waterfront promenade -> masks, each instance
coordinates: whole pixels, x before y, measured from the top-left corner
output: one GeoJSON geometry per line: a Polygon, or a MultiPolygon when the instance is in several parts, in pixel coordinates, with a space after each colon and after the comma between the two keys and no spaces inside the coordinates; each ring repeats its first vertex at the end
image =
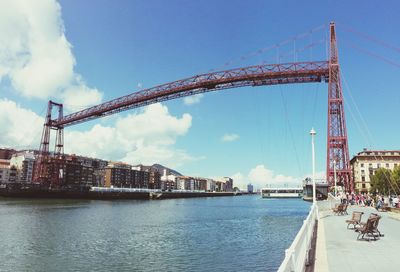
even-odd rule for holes
{"type": "Polygon", "coordinates": [[[328,208],[326,203],[318,203],[321,207],[319,215],[318,230],[316,253],[315,271],[328,271],[332,272],[341,271],[361,271],[365,272],[370,271],[396,271],[400,266],[399,248],[400,246],[400,214],[389,212],[377,212],[376,209],[369,207],[349,206],[348,211],[349,215],[340,216],[334,215],[328,208]],[[350,219],[353,211],[360,211],[364,212],[362,221],[366,221],[371,213],[377,213],[382,216],[378,228],[384,236],[376,241],[372,241],[357,240],[357,233],[353,230],[348,229],[345,220],[350,219]]]}

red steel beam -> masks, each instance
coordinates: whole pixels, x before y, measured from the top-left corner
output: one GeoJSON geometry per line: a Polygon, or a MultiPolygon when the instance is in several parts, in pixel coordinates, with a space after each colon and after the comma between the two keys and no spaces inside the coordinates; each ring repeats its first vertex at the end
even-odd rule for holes
{"type": "Polygon", "coordinates": [[[297,83],[318,82],[324,81],[328,83],[329,77],[329,61],[317,61],[315,62],[300,62],[280,64],[272,64],[253,66],[203,74],[172,82],[136,92],[65,116],[60,119],[55,119],[51,120],[51,127],[60,128],[106,116],[126,110],[164,101],[183,97],[201,93],[215,91],[224,89],[248,86],[256,86],[297,83]]]}

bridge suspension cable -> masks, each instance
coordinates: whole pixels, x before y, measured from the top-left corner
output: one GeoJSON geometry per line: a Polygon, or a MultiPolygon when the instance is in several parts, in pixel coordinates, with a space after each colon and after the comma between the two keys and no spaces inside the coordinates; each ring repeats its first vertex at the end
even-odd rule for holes
{"type": "Polygon", "coordinates": [[[382,56],[378,54],[368,50],[360,47],[351,42],[345,41],[345,44],[347,44],[354,49],[355,49],[358,51],[373,57],[389,64],[397,68],[400,68],[400,63],[398,63],[392,60],[382,56]]]}
{"type": "Polygon", "coordinates": [[[397,52],[400,53],[400,46],[393,45],[380,39],[373,36],[365,33],[359,30],[357,30],[344,24],[340,23],[337,24],[341,26],[341,30],[342,29],[350,33],[355,34],[360,37],[367,40],[375,43],[392,50],[397,52]]]}
{"type": "MultiPolygon", "coordinates": [[[[372,147],[375,146],[375,142],[366,122],[365,119],[361,113],[352,93],[350,88],[345,77],[344,76],[342,72],[341,75],[345,84],[347,92],[351,100],[350,100],[353,104],[356,111],[361,121],[361,126],[357,119],[355,114],[350,104],[350,102],[345,102],[345,107],[349,110],[351,117],[352,117],[355,124],[368,146],[372,147]]],[[[389,182],[390,187],[395,191],[400,192],[400,186],[395,182],[391,180],[391,178],[386,171],[383,173],[385,177],[389,182]]],[[[376,155],[374,152],[374,157],[377,161],[379,157],[380,160],[384,160],[384,159],[382,155],[376,155]]],[[[345,99],[345,101],[350,101],[347,99],[345,99]]]]}
{"type": "Polygon", "coordinates": [[[280,94],[283,105],[285,118],[286,122],[287,123],[291,141],[293,146],[294,151],[297,164],[299,173],[299,176],[303,175],[302,174],[302,169],[298,154],[298,153],[295,140],[292,129],[291,123],[288,115],[287,102],[284,96],[281,85],[280,88],[280,94]]]}
{"type": "Polygon", "coordinates": [[[235,63],[239,62],[244,61],[253,57],[267,52],[288,44],[291,42],[302,39],[306,38],[306,37],[311,35],[316,32],[326,29],[327,25],[323,24],[313,28],[310,30],[291,37],[282,41],[256,50],[236,58],[234,58],[226,62],[222,65],[216,68],[210,69],[209,72],[226,69],[228,67],[235,63]]]}
{"type": "MultiPolygon", "coordinates": [[[[305,51],[312,48],[325,42],[324,38],[319,40],[315,41],[304,46],[295,50],[289,50],[281,54],[278,54],[277,58],[277,62],[280,63],[281,59],[286,58],[284,57],[294,56],[294,60],[295,59],[297,54],[305,51]]],[[[273,62],[269,59],[270,60],[265,60],[261,62],[261,64],[265,64],[273,62]]]]}

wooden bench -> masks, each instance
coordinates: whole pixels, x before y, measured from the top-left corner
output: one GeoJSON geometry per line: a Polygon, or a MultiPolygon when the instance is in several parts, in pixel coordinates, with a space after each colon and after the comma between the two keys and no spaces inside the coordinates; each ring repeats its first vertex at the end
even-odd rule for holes
{"type": "Polygon", "coordinates": [[[336,215],[341,215],[348,214],[347,212],[347,208],[348,204],[344,204],[343,203],[339,204],[336,204],[335,208],[332,209],[333,213],[336,215]]]}
{"type": "Polygon", "coordinates": [[[379,209],[377,209],[383,212],[391,211],[390,210],[390,208],[388,203],[384,203],[382,207],[379,209]]]}
{"type": "Polygon", "coordinates": [[[332,208],[333,213],[336,215],[343,209],[343,204],[335,204],[335,206],[336,207],[332,208]]]}
{"type": "Polygon", "coordinates": [[[360,223],[360,227],[356,227],[356,231],[359,232],[357,239],[357,240],[361,240],[358,238],[364,239],[365,234],[374,238],[374,240],[377,240],[377,237],[382,237],[384,236],[378,229],[379,222],[381,218],[381,216],[377,214],[371,213],[371,214],[368,219],[367,222],[363,223],[363,222],[360,223]]]}
{"type": "Polygon", "coordinates": [[[352,215],[352,218],[348,220],[346,220],[346,223],[348,223],[347,227],[349,230],[349,226],[352,225],[353,225],[353,228],[351,229],[355,229],[357,225],[358,226],[359,226],[361,222],[362,215],[365,214],[362,212],[354,211],[352,215]]]}
{"type": "Polygon", "coordinates": [[[346,214],[347,216],[348,214],[347,210],[348,204],[347,203],[345,204],[343,204],[342,215],[346,214]]]}
{"type": "Polygon", "coordinates": [[[365,235],[372,236],[374,240],[376,240],[376,236],[374,234],[373,229],[373,225],[377,218],[373,217],[369,217],[366,223],[361,225],[360,227],[356,227],[356,231],[358,232],[357,240],[359,240],[364,239],[364,237],[365,235]],[[360,238],[361,236],[361,239],[360,238]]]}

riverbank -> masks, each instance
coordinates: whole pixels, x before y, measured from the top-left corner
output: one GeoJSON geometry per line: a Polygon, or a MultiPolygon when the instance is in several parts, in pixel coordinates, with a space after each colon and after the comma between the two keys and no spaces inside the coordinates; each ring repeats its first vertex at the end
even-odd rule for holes
{"type": "Polygon", "coordinates": [[[69,189],[57,189],[26,187],[22,187],[20,188],[0,188],[0,197],[17,198],[38,198],[61,199],[75,199],[98,200],[111,200],[130,199],[135,200],[166,199],[188,198],[207,197],[236,196],[236,195],[241,195],[233,192],[221,192],[177,191],[137,190],[131,190],[123,188],[119,189],[117,188],[106,190],[91,190],[88,188],[78,190],[78,189],[73,190],[69,189]]]}

